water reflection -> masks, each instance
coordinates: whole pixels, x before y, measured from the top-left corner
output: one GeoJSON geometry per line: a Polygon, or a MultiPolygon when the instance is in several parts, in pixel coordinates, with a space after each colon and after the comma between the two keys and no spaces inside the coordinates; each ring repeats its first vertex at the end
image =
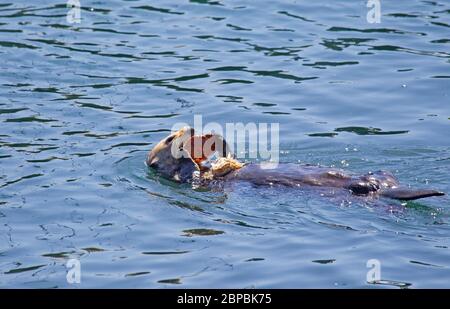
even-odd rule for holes
{"type": "Polygon", "coordinates": [[[67,5],[46,0],[35,3],[20,1],[0,4],[0,53],[2,57],[0,83],[0,285],[4,287],[68,287],[65,277],[67,258],[79,258],[83,267],[83,287],[162,287],[175,284],[184,287],[331,287],[367,287],[365,261],[381,255],[387,272],[378,283],[393,287],[444,287],[448,286],[449,197],[405,204],[354,199],[331,192],[301,192],[276,188],[261,190],[245,185],[220,192],[197,190],[166,181],[144,167],[146,152],[169,131],[175,122],[191,122],[194,114],[203,114],[207,122],[280,122],[282,161],[342,167],[356,173],[383,168],[394,171],[403,183],[449,191],[448,96],[448,5],[443,2],[410,1],[407,5],[391,2],[383,5],[382,25],[366,24],[366,4],[335,1],[324,10],[324,2],[300,3],[290,1],[255,3],[251,1],[228,2],[211,0],[132,2],[117,0],[100,3],[82,3],[81,24],[66,23],[67,5]]]}

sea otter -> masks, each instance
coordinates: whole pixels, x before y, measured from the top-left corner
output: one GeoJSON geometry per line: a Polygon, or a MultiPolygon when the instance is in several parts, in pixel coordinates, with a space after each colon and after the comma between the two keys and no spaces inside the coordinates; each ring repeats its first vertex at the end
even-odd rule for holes
{"type": "Polygon", "coordinates": [[[339,188],[350,191],[354,195],[380,196],[400,200],[413,200],[421,198],[444,195],[444,193],[429,189],[412,189],[400,186],[398,181],[390,172],[384,171],[370,172],[361,176],[353,175],[342,170],[317,166],[280,163],[274,168],[268,168],[257,163],[244,164],[234,159],[226,142],[221,136],[214,134],[196,135],[193,128],[185,127],[163,139],[151,150],[145,163],[164,177],[179,182],[200,182],[206,185],[216,184],[220,182],[245,181],[259,186],[270,185],[279,185],[300,188],[307,186],[317,186],[339,188]],[[218,158],[207,167],[204,163],[212,153],[218,154],[218,158]]]}

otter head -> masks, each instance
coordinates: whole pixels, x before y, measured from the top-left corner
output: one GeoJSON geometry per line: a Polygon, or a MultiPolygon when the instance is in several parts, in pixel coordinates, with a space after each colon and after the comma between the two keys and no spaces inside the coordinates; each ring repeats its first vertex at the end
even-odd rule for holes
{"type": "Polygon", "coordinates": [[[177,181],[184,182],[192,178],[193,173],[199,170],[199,166],[192,159],[189,153],[183,148],[183,144],[194,135],[194,129],[187,127],[185,127],[163,139],[152,149],[148,155],[146,162],[148,166],[154,169],[165,177],[173,179],[177,181]]]}
{"type": "Polygon", "coordinates": [[[194,129],[189,127],[184,127],[159,142],[149,153],[146,161],[147,165],[152,168],[165,177],[180,182],[186,182],[192,179],[194,172],[203,170],[201,163],[205,160],[212,154],[218,152],[220,157],[229,155],[229,150],[228,146],[221,136],[214,134],[208,134],[199,136],[195,135],[194,129]]]}

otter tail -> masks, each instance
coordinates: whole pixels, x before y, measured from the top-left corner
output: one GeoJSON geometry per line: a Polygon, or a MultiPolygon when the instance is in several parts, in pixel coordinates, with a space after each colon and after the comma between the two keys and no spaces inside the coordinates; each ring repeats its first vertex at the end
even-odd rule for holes
{"type": "Polygon", "coordinates": [[[439,191],[433,190],[419,189],[397,188],[393,189],[386,189],[382,191],[381,192],[381,196],[399,200],[406,200],[404,201],[412,200],[429,197],[436,196],[442,196],[446,194],[444,193],[439,191]]]}

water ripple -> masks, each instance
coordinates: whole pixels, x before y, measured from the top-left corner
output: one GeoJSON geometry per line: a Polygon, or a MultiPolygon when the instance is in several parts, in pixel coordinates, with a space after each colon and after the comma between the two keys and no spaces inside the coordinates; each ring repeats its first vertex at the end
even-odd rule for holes
{"type": "Polygon", "coordinates": [[[280,160],[344,168],[356,174],[379,169],[392,170],[405,186],[435,188],[450,193],[448,126],[449,6],[443,1],[383,2],[381,24],[367,24],[367,3],[343,1],[313,2],[240,0],[234,3],[216,0],[120,1],[81,3],[81,23],[67,23],[68,5],[47,0],[32,3],[21,0],[0,5],[0,70],[0,270],[2,287],[67,287],[65,263],[68,258],[79,258],[83,265],[83,287],[162,287],[173,284],[184,287],[360,287],[366,281],[366,260],[378,257],[386,271],[378,284],[393,287],[448,287],[450,239],[448,197],[405,203],[357,198],[331,190],[291,191],[276,187],[261,190],[244,184],[222,190],[196,190],[164,179],[146,168],[144,162],[149,148],[168,134],[176,122],[193,122],[193,115],[202,114],[204,123],[278,123],[280,127],[280,160]]]}

